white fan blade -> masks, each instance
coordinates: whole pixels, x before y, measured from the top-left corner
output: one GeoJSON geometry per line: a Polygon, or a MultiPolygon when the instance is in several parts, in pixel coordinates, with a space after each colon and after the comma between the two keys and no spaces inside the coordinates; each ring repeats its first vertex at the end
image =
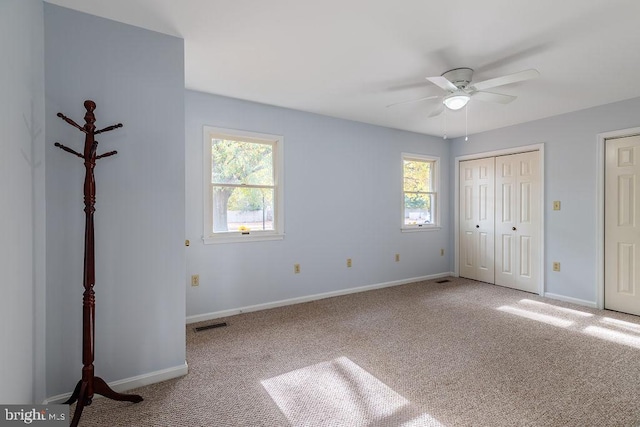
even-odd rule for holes
{"type": "Polygon", "coordinates": [[[430,118],[433,117],[440,115],[444,110],[444,104],[442,103],[440,103],[438,107],[431,112],[428,117],[430,118]]]}
{"type": "Polygon", "coordinates": [[[479,91],[495,87],[509,84],[531,79],[539,77],[540,73],[534,69],[527,70],[500,77],[495,78],[472,84],[470,89],[479,91]]]}
{"type": "Polygon", "coordinates": [[[444,90],[449,91],[454,91],[458,90],[458,88],[446,78],[441,76],[436,76],[438,77],[426,77],[427,80],[438,86],[444,90]]]}
{"type": "Polygon", "coordinates": [[[432,96],[430,96],[421,98],[403,101],[387,105],[386,108],[387,108],[403,104],[411,103],[416,102],[433,99],[440,98],[440,96],[436,95],[432,96]]]}
{"type": "Polygon", "coordinates": [[[473,99],[476,99],[481,101],[498,103],[505,104],[509,103],[518,98],[515,96],[496,93],[481,91],[479,91],[472,94],[473,99]]]}

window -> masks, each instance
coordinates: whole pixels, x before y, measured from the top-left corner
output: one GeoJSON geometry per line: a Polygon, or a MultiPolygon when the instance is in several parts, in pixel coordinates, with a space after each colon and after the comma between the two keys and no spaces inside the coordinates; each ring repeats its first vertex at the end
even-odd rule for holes
{"type": "Polygon", "coordinates": [[[207,243],[220,243],[283,239],[283,207],[282,166],[283,138],[278,136],[204,126],[205,187],[205,203],[203,240],[207,243]]]}
{"type": "Polygon", "coordinates": [[[403,154],[403,190],[402,227],[403,231],[433,230],[439,228],[438,213],[438,198],[437,187],[439,163],[439,158],[412,154],[403,154]]]}

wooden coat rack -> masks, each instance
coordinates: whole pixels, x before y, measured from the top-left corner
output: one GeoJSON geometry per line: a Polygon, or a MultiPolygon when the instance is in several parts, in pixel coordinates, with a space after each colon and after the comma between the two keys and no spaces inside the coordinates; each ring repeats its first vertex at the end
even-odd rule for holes
{"type": "Polygon", "coordinates": [[[113,400],[137,403],[144,399],[139,395],[125,394],[118,393],[111,389],[103,379],[94,375],[95,303],[95,293],[93,289],[95,284],[94,229],[93,220],[95,209],[96,194],[95,189],[94,169],[97,160],[114,155],[118,151],[111,151],[100,155],[96,154],[98,143],[94,138],[96,135],[122,127],[121,123],[96,131],[94,111],[97,105],[92,100],[85,100],[84,105],[86,112],[84,117],[85,125],[81,126],[61,113],[56,115],[85,134],[84,154],[56,142],[55,146],[84,160],[85,170],[84,187],[85,237],[84,241],[83,306],[83,359],[82,377],[77,384],[71,396],[65,403],[70,405],[77,401],[76,407],[71,425],[73,427],[78,425],[84,407],[90,405],[95,393],[102,395],[113,400]]]}

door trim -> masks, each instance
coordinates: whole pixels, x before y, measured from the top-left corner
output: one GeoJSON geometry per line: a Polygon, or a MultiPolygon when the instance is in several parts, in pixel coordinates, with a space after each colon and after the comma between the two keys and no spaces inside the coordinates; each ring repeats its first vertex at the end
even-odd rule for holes
{"type": "Polygon", "coordinates": [[[596,195],[595,199],[596,205],[596,278],[595,282],[596,286],[596,307],[599,309],[604,309],[604,294],[605,290],[604,273],[604,267],[605,260],[604,256],[605,234],[604,212],[605,208],[604,200],[605,184],[605,148],[607,140],[628,137],[640,134],[640,127],[636,127],[612,131],[604,132],[597,135],[596,156],[596,195]]]}
{"type": "Polygon", "coordinates": [[[544,226],[544,213],[545,199],[544,184],[545,180],[544,169],[544,143],[539,143],[530,145],[514,147],[486,152],[457,156],[454,160],[454,219],[454,276],[459,277],[459,232],[459,195],[459,169],[461,161],[469,160],[513,154],[517,154],[532,151],[539,151],[540,196],[542,201],[539,214],[540,220],[539,228],[540,244],[539,274],[538,293],[540,296],[544,296],[544,285],[546,276],[546,272],[544,268],[545,263],[544,226]]]}

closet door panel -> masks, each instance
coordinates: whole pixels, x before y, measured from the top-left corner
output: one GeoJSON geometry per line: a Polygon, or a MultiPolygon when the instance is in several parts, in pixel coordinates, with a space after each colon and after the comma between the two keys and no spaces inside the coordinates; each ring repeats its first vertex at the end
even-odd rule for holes
{"type": "Polygon", "coordinates": [[[487,158],[460,162],[460,186],[459,190],[460,200],[460,237],[459,272],[460,276],[490,283],[494,283],[495,232],[494,228],[495,192],[494,177],[495,173],[494,158],[487,158]]]}
{"type": "Polygon", "coordinates": [[[496,265],[495,284],[531,292],[538,292],[539,274],[540,239],[539,235],[540,207],[540,182],[538,162],[539,151],[496,157],[496,186],[497,190],[496,199],[496,240],[500,244],[496,245],[496,265]]]}

